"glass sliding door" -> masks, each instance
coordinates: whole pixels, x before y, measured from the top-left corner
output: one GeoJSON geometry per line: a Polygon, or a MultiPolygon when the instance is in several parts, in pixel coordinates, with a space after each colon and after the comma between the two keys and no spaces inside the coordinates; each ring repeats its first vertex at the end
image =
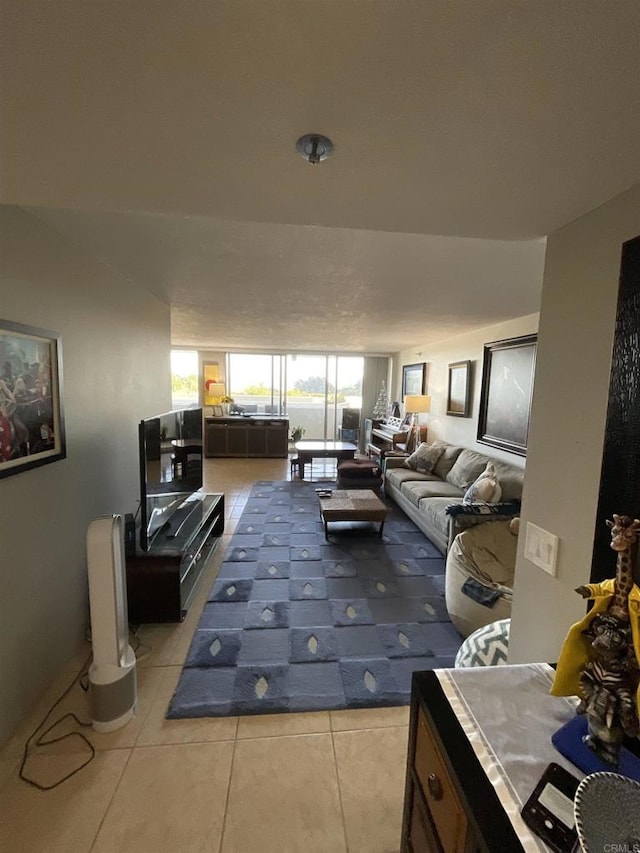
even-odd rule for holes
{"type": "Polygon", "coordinates": [[[355,356],[287,354],[289,355],[230,353],[228,357],[227,376],[227,388],[236,405],[248,413],[288,415],[291,430],[301,426],[306,440],[357,440],[357,429],[361,416],[363,378],[365,361],[363,357],[355,356]],[[344,427],[352,431],[348,437],[341,432],[344,427]]]}
{"type": "Polygon", "coordinates": [[[305,431],[304,440],[324,440],[326,433],[327,401],[327,356],[319,356],[297,355],[293,354],[286,357],[286,406],[291,428],[302,427],[305,431]]]}
{"type": "Polygon", "coordinates": [[[362,391],[364,368],[364,357],[355,357],[340,356],[336,358],[335,399],[335,433],[338,440],[350,441],[357,444],[359,441],[362,416],[362,391]]]}
{"type": "Polygon", "coordinates": [[[228,357],[228,393],[233,398],[236,405],[248,413],[272,414],[279,415],[282,409],[281,390],[281,356],[273,355],[231,353],[228,357]]]}
{"type": "MultiPolygon", "coordinates": [[[[306,430],[304,439],[336,440],[340,438],[344,408],[361,412],[362,404],[362,388],[364,361],[363,357],[288,355],[287,360],[287,411],[291,427],[301,426],[306,430]]],[[[352,413],[352,420],[355,416],[359,420],[359,416],[352,413]]]]}

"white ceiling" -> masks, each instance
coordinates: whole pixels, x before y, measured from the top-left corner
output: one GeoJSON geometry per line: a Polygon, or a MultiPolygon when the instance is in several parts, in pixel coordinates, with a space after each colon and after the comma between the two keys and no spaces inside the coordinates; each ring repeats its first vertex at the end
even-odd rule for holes
{"type": "Polygon", "coordinates": [[[640,3],[636,0],[243,0],[110,2],[5,0],[0,8],[1,203],[22,205],[126,276],[172,304],[173,344],[237,348],[274,347],[387,352],[538,310],[544,248],[543,236],[640,181],[640,3]],[[295,152],[296,137],[311,131],[328,134],[336,144],[333,157],[315,168],[295,152]]]}

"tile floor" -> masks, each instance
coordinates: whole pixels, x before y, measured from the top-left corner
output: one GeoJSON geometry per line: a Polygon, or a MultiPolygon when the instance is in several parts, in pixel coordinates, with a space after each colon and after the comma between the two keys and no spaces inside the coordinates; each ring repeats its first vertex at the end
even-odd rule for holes
{"type": "MultiPolygon", "coordinates": [[[[261,853],[396,853],[399,849],[408,726],[408,707],[168,721],[163,717],[207,596],[254,479],[288,479],[288,460],[206,460],[205,488],[226,493],[226,531],[199,584],[196,600],[182,625],[146,625],[139,628],[138,709],[135,719],[116,732],[100,735],[85,729],[97,752],[91,764],[55,789],[44,793],[18,780],[17,772],[24,741],[79,671],[88,653],[88,645],[49,689],[0,754],[0,850],[15,853],[261,853]]],[[[84,761],[88,748],[77,738],[41,749],[28,768],[42,784],[60,777],[84,761]]],[[[73,709],[88,720],[86,695],[77,683],[50,719],[73,709]]],[[[313,479],[331,476],[333,461],[314,462],[313,479]]]]}

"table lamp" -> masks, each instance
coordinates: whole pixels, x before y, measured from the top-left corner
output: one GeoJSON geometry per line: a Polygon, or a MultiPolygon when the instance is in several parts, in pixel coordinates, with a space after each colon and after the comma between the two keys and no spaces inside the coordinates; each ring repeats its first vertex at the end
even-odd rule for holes
{"type": "Polygon", "coordinates": [[[429,395],[405,395],[405,414],[412,414],[412,420],[410,430],[410,434],[407,443],[407,451],[412,452],[418,444],[419,429],[418,424],[418,415],[424,413],[430,412],[431,398],[429,395]]]}
{"type": "Polygon", "coordinates": [[[224,396],[226,391],[226,387],[224,382],[214,381],[208,380],[205,385],[206,392],[209,398],[220,398],[224,396]]]}

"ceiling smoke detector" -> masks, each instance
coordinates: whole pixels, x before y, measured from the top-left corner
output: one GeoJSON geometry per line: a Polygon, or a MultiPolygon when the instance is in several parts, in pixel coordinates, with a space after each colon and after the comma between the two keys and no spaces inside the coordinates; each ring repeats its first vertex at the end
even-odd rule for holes
{"type": "Polygon", "coordinates": [[[296,143],[296,148],[300,155],[310,163],[316,165],[323,160],[327,159],[333,151],[333,144],[328,137],[318,134],[305,134],[298,139],[296,143]]]}

